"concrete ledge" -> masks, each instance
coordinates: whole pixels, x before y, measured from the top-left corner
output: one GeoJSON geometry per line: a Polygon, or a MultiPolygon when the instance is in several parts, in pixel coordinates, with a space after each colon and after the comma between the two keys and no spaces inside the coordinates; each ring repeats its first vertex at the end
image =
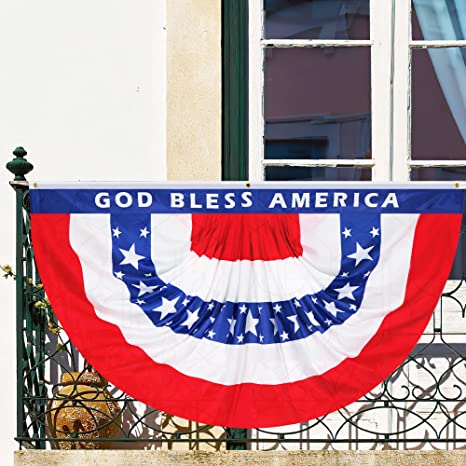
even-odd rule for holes
{"type": "Polygon", "coordinates": [[[224,466],[337,466],[396,466],[400,465],[419,466],[466,466],[466,450],[442,451],[309,451],[236,451],[214,452],[191,451],[187,452],[171,451],[99,450],[47,451],[22,450],[15,452],[15,466],[122,466],[191,466],[195,465],[224,466]]]}

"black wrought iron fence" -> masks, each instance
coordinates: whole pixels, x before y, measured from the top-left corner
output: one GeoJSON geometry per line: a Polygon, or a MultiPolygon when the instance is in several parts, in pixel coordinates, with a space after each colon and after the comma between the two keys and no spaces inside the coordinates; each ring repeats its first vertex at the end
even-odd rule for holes
{"type": "Polygon", "coordinates": [[[466,282],[463,276],[450,285],[450,289],[444,293],[429,328],[410,356],[379,386],[354,404],[329,415],[302,424],[272,429],[235,429],[204,425],[181,419],[145,406],[110,385],[84,361],[59,326],[48,303],[35,268],[30,232],[29,209],[29,185],[24,176],[33,168],[26,160],[24,148],[14,150],[15,159],[7,165],[16,178],[10,183],[16,192],[16,269],[4,267],[4,275],[16,278],[17,322],[17,440],[22,447],[35,449],[54,448],[105,448],[274,449],[341,448],[352,449],[399,448],[466,448],[466,334],[465,323],[466,282]]]}

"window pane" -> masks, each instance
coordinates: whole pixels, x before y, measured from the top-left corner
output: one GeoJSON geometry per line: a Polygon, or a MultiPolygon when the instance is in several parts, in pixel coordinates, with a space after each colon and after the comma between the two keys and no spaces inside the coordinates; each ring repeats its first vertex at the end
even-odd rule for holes
{"type": "Polygon", "coordinates": [[[265,38],[298,39],[369,39],[369,0],[265,0],[264,4],[265,14],[265,38]]]}
{"type": "Polygon", "coordinates": [[[325,139],[317,139],[281,140],[266,140],[265,145],[265,159],[310,159],[323,158],[328,149],[328,141],[325,139]]]}
{"type": "Polygon", "coordinates": [[[412,0],[412,34],[414,40],[464,40],[466,36],[466,0],[412,0]]]}
{"type": "Polygon", "coordinates": [[[466,159],[466,48],[454,48],[430,49],[412,49],[412,158],[416,160],[466,159]]]}
{"type": "Polygon", "coordinates": [[[371,168],[341,167],[265,167],[265,179],[269,181],[296,181],[300,180],[313,181],[371,181],[371,168]]]}
{"type": "Polygon", "coordinates": [[[370,70],[370,48],[268,49],[265,53],[265,81],[264,98],[266,158],[307,159],[356,159],[371,158],[370,70]]]}
{"type": "Polygon", "coordinates": [[[427,167],[417,168],[411,168],[411,177],[410,177],[412,181],[459,181],[466,180],[466,167],[427,167]]]}

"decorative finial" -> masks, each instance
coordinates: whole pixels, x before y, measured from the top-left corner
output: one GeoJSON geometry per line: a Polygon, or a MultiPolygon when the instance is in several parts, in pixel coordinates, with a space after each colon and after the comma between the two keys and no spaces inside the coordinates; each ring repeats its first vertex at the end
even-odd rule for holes
{"type": "Polygon", "coordinates": [[[28,161],[24,158],[27,154],[26,150],[22,147],[18,147],[12,152],[15,158],[6,164],[6,168],[15,175],[15,181],[26,181],[25,175],[33,170],[33,165],[28,161]]]}

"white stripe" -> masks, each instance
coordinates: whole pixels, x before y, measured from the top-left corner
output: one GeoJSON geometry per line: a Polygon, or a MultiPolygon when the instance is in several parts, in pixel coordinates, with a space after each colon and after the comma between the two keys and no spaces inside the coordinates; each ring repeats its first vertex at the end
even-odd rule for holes
{"type": "Polygon", "coordinates": [[[296,381],[324,373],[349,357],[356,357],[378,329],[385,316],[402,304],[405,291],[415,227],[419,215],[382,215],[382,238],[380,263],[369,279],[363,305],[358,312],[341,325],[333,326],[325,334],[315,333],[307,338],[274,345],[247,344],[233,346],[174,333],[170,328],[156,328],[138,306],[129,302],[129,292],[125,284],[112,275],[112,249],[109,215],[71,215],[70,234],[71,245],[80,258],[87,297],[94,306],[97,316],[118,326],[128,342],[141,348],[156,362],[170,365],[182,373],[225,385],[231,385],[247,382],[263,384],[278,384],[296,381]],[[390,253],[397,248],[397,254],[390,253]]]}
{"type": "Polygon", "coordinates": [[[152,216],[151,235],[152,258],[158,275],[165,281],[181,289],[189,295],[198,296],[205,301],[215,300],[221,302],[274,302],[299,297],[325,289],[339,272],[341,255],[339,214],[328,214],[300,215],[300,229],[303,256],[270,261],[250,260],[227,261],[198,256],[195,252],[191,251],[191,215],[179,215],[161,214],[152,216]]]}

